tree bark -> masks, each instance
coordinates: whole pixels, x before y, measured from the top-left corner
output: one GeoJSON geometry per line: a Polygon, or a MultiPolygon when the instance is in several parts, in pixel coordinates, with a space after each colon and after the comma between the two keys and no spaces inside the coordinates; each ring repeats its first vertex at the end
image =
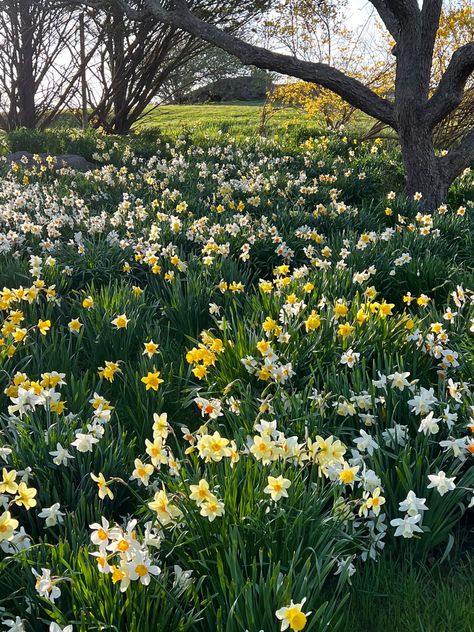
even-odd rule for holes
{"type": "Polygon", "coordinates": [[[35,80],[33,68],[33,37],[34,27],[32,23],[31,10],[31,0],[19,0],[20,44],[20,52],[18,72],[19,119],[20,126],[31,129],[35,128],[36,122],[35,99],[35,80]]]}
{"type": "Polygon", "coordinates": [[[88,119],[87,87],[87,66],[85,44],[85,33],[84,12],[81,12],[79,18],[80,46],[80,63],[81,97],[81,125],[83,130],[87,129],[88,119]]]}
{"type": "Polygon", "coordinates": [[[446,201],[449,183],[446,173],[439,160],[435,155],[434,146],[431,132],[427,130],[413,134],[403,129],[399,133],[399,137],[406,176],[405,181],[405,194],[412,199],[415,193],[422,193],[421,205],[428,210],[433,210],[446,201]]]}
{"type": "Polygon", "coordinates": [[[121,134],[125,134],[129,132],[127,98],[127,87],[124,80],[125,70],[125,26],[123,12],[119,10],[116,6],[113,11],[112,24],[112,45],[113,57],[111,60],[112,75],[111,80],[113,87],[113,121],[111,125],[116,133],[121,134]]]}

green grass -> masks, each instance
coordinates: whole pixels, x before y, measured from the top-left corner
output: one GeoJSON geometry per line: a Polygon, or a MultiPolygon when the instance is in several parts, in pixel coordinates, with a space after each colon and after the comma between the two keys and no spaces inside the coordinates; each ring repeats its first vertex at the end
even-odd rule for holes
{"type": "Polygon", "coordinates": [[[470,555],[443,565],[437,565],[432,568],[407,560],[400,561],[382,558],[379,563],[370,564],[352,578],[353,592],[341,628],[342,632],[471,632],[474,628],[474,623],[472,619],[472,606],[474,599],[474,559],[470,555]]]}
{"type": "MultiPolygon", "coordinates": [[[[184,134],[190,136],[198,143],[210,139],[214,142],[223,142],[224,137],[231,138],[243,143],[249,138],[268,137],[287,145],[295,145],[309,137],[327,134],[320,120],[309,118],[303,111],[293,108],[276,109],[262,121],[263,101],[252,101],[246,102],[232,101],[220,103],[209,103],[198,105],[163,105],[151,109],[133,128],[134,133],[148,132],[155,137],[158,132],[166,139],[173,139],[184,134]]],[[[65,112],[45,131],[18,130],[10,134],[0,131],[0,155],[9,151],[48,152],[52,154],[77,153],[91,160],[92,150],[81,140],[77,141],[79,130],[78,121],[71,113],[65,112]]],[[[374,120],[359,111],[347,127],[347,135],[357,137],[363,136],[373,124],[374,120]]],[[[96,141],[91,138],[89,129],[85,134],[85,139],[96,141]]],[[[114,137],[126,141],[127,137],[114,137]]],[[[156,145],[153,139],[152,154],[156,145]]]]}
{"type": "MultiPolygon", "coordinates": [[[[272,135],[298,128],[304,128],[309,132],[325,133],[320,121],[308,117],[303,111],[289,107],[274,110],[262,126],[262,119],[263,101],[251,101],[247,102],[232,101],[220,103],[208,103],[200,105],[164,105],[153,109],[141,120],[136,129],[152,128],[157,127],[167,134],[174,135],[183,131],[192,129],[208,133],[227,133],[238,138],[247,136],[257,132],[267,135],[272,135]]],[[[354,116],[348,127],[348,133],[363,135],[375,121],[359,111],[354,116]]]]}
{"type": "MultiPolygon", "coordinates": [[[[139,128],[157,127],[167,134],[175,134],[185,130],[194,129],[201,131],[227,133],[237,136],[243,136],[255,133],[261,126],[262,102],[230,102],[228,103],[213,103],[198,105],[166,105],[153,109],[139,124],[139,128]]],[[[305,120],[305,114],[294,109],[284,109],[273,113],[265,131],[274,133],[288,126],[301,125],[305,120]]]]}

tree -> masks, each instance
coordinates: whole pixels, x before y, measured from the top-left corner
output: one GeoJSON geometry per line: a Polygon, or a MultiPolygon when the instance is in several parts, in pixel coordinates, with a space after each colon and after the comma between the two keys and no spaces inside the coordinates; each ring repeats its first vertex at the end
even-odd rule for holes
{"type": "MultiPolygon", "coordinates": [[[[210,45],[203,40],[185,32],[177,27],[155,19],[151,13],[145,11],[145,0],[129,0],[124,13],[121,0],[57,0],[65,6],[83,7],[87,6],[90,10],[87,22],[87,39],[90,44],[96,43],[96,52],[87,69],[88,85],[89,121],[109,132],[121,134],[126,133],[149,112],[151,105],[180,96],[196,81],[202,80],[202,66],[206,69],[210,45]],[[201,72],[197,72],[196,64],[199,59],[201,72]]],[[[191,0],[189,4],[193,11],[208,22],[233,32],[245,25],[254,14],[255,0],[241,2],[219,3],[213,0],[191,0]]]]}
{"type": "MultiPolygon", "coordinates": [[[[272,4],[272,8],[258,31],[267,46],[277,46],[286,50],[297,58],[336,66],[346,74],[361,81],[379,95],[384,96],[389,93],[393,85],[394,65],[386,51],[381,55],[378,50],[373,50],[372,37],[366,37],[371,20],[370,15],[359,27],[350,29],[345,26],[347,10],[347,1],[339,2],[332,0],[279,0],[272,4]]],[[[320,118],[329,130],[336,130],[348,124],[356,109],[333,92],[315,84],[295,80],[276,85],[269,95],[267,107],[269,111],[274,107],[295,107],[301,109],[311,118],[320,118]]]]}
{"type": "Polygon", "coordinates": [[[166,87],[192,57],[196,57],[208,44],[171,26],[158,22],[149,16],[137,23],[127,17],[114,2],[110,2],[103,9],[91,12],[87,25],[89,42],[97,42],[97,51],[88,67],[89,87],[88,94],[89,118],[96,126],[100,126],[112,133],[124,134],[147,113],[151,102],[161,92],[166,92],[166,87]]]}
{"type": "Polygon", "coordinates": [[[0,6],[0,126],[7,130],[23,127],[31,128],[47,126],[61,110],[77,87],[80,70],[75,58],[76,54],[78,33],[75,19],[70,10],[55,4],[50,0],[3,0],[0,6]]]}
{"type": "Polygon", "coordinates": [[[209,46],[198,55],[191,57],[185,65],[181,67],[179,73],[173,73],[166,85],[165,84],[159,94],[163,96],[164,103],[186,103],[189,96],[196,90],[227,78],[251,74],[250,69],[242,64],[235,56],[230,55],[221,49],[209,46]]]}
{"type": "MultiPolygon", "coordinates": [[[[157,20],[192,34],[236,56],[244,63],[314,83],[330,90],[352,105],[393,128],[399,137],[406,176],[406,193],[411,196],[416,192],[422,192],[426,206],[437,206],[445,200],[450,183],[470,164],[474,157],[474,125],[455,148],[444,156],[436,156],[433,140],[433,129],[453,112],[462,101],[467,80],[474,70],[474,41],[462,46],[454,52],[434,91],[430,91],[431,73],[435,43],[444,0],[424,0],[421,8],[416,0],[370,0],[395,42],[393,52],[396,62],[396,75],[393,99],[385,98],[376,94],[370,87],[329,64],[308,61],[251,44],[202,18],[195,14],[185,0],[175,0],[171,4],[157,0],[144,0],[148,10],[157,20]]],[[[124,0],[119,0],[122,7],[134,18],[142,17],[124,0]]]]}

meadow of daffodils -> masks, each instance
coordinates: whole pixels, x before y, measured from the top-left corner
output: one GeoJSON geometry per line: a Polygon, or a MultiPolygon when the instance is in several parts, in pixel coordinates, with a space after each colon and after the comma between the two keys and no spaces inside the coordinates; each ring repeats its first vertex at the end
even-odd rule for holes
{"type": "Polygon", "coordinates": [[[98,134],[93,137],[95,169],[83,174],[57,165],[54,158],[0,167],[0,620],[4,630],[66,632],[88,630],[234,632],[337,629],[354,574],[383,556],[407,550],[414,560],[443,557],[468,528],[474,495],[474,173],[467,170],[454,186],[447,206],[426,210],[419,195],[408,201],[401,194],[402,176],[396,150],[380,141],[360,144],[342,137],[234,141],[224,134],[194,142],[191,137],[114,139],[98,134]]]}

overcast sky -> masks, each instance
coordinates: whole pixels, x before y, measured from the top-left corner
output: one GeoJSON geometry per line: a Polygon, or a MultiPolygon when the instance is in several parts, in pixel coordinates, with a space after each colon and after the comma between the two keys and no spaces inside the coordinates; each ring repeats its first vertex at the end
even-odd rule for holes
{"type": "Polygon", "coordinates": [[[353,19],[355,26],[363,23],[372,12],[374,6],[367,0],[349,0],[348,7],[349,7],[348,16],[350,16],[351,22],[353,19]]]}

